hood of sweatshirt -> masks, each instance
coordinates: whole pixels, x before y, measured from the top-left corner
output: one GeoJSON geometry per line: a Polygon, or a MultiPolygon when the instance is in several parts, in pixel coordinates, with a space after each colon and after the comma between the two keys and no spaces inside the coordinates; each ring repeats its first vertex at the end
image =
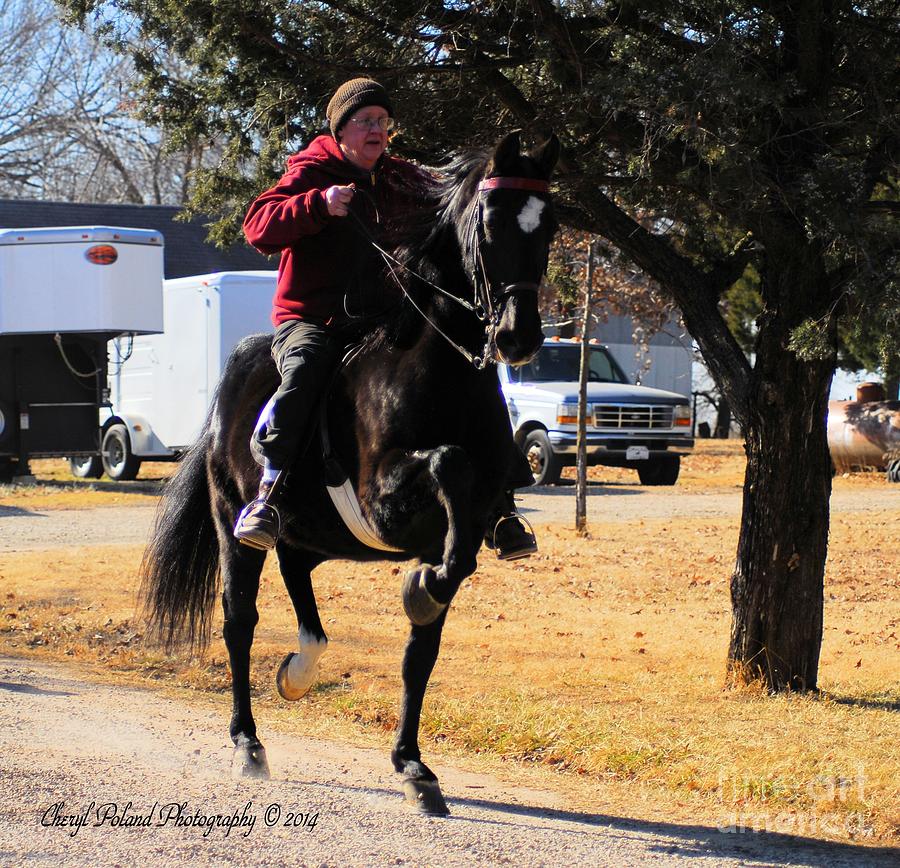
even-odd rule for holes
{"type": "MultiPolygon", "coordinates": [[[[306,168],[313,168],[331,175],[340,180],[357,180],[368,177],[370,173],[357,166],[345,157],[338,142],[329,135],[320,135],[312,141],[306,149],[289,157],[287,161],[288,172],[297,171],[306,168]]],[[[383,154],[373,171],[379,171],[386,158],[383,154]]]]}

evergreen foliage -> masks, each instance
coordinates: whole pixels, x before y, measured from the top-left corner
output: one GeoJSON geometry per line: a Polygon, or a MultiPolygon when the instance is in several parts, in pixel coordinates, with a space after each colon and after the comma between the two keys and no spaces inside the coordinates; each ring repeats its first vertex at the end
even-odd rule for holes
{"type": "Polygon", "coordinates": [[[338,82],[363,73],[383,80],[393,94],[402,128],[392,145],[394,152],[435,164],[456,148],[489,143],[513,126],[539,136],[553,129],[567,146],[559,186],[565,223],[606,236],[674,295],[702,349],[729,356],[711,367],[740,415],[746,402],[747,363],[715,309],[715,302],[754,261],[768,307],[780,307],[780,295],[795,296],[772,272],[774,243],[804,246],[820,262],[823,284],[805,298],[791,298],[792,329],[807,321],[797,343],[834,350],[828,326],[834,313],[863,311],[896,263],[898,116],[898,27],[891,2],[768,4],[698,0],[645,4],[536,0],[527,3],[354,0],[59,0],[72,19],[99,29],[118,46],[131,52],[143,80],[145,117],[165,126],[173,146],[206,139],[226,149],[220,165],[203,173],[193,197],[196,210],[223,216],[213,235],[223,242],[234,239],[244,204],[281,172],[284,156],[325,127],[323,107],[338,82]],[[194,70],[191,80],[169,76],[165,59],[173,54],[194,70]],[[637,209],[653,218],[651,231],[634,224],[637,209]],[[706,299],[685,305],[686,294],[706,299]]]}

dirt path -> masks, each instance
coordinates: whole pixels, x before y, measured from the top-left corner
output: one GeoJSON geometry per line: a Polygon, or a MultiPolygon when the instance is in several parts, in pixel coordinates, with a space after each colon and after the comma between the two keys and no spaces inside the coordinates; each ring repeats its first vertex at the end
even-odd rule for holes
{"type": "Polygon", "coordinates": [[[453,815],[448,819],[421,818],[404,807],[384,754],[286,734],[270,734],[266,742],[273,781],[236,784],[228,778],[230,747],[222,736],[222,709],[192,701],[190,705],[143,690],[106,686],[87,681],[74,669],[0,657],[0,864],[59,865],[362,865],[672,865],[892,865],[889,853],[764,833],[731,834],[712,827],[643,822],[568,809],[560,796],[436,766],[453,815]],[[243,826],[207,826],[218,816],[233,818],[243,826]],[[58,825],[64,818],[87,816],[84,825],[58,825]],[[283,825],[297,816],[298,828],[283,825]]]}
{"type": "MultiPolygon", "coordinates": [[[[0,553],[86,545],[135,544],[146,541],[155,513],[155,506],[113,506],[85,509],[32,509],[0,505],[0,553]]],[[[740,514],[742,496],[739,490],[712,489],[707,492],[687,492],[672,488],[654,490],[635,486],[590,485],[588,495],[588,520],[599,522],[635,523],[643,519],[662,519],[680,517],[717,517],[740,514]]],[[[574,523],[574,485],[536,488],[516,497],[520,510],[533,524],[574,523]]],[[[835,492],[832,498],[832,512],[841,513],[900,508],[900,486],[835,492]]]]}

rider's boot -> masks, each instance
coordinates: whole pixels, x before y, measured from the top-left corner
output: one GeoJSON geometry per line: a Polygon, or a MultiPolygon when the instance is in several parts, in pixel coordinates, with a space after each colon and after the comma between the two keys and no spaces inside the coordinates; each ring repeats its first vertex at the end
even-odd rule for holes
{"type": "Polygon", "coordinates": [[[284,472],[280,470],[274,480],[268,480],[264,477],[260,483],[258,497],[246,505],[240,514],[235,526],[233,535],[240,543],[256,549],[268,551],[275,547],[281,529],[281,516],[275,502],[284,472]]]}
{"type": "Polygon", "coordinates": [[[511,560],[528,557],[537,551],[536,538],[524,518],[517,513],[515,505],[513,491],[506,492],[500,507],[490,518],[485,540],[487,546],[496,550],[498,559],[511,560]]]}

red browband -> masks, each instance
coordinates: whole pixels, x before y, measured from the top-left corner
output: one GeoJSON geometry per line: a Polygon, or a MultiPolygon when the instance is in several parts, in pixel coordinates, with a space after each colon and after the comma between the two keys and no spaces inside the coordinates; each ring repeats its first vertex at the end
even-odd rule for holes
{"type": "Polygon", "coordinates": [[[484,191],[494,189],[512,189],[523,190],[545,194],[549,193],[549,182],[543,180],[526,178],[510,177],[495,177],[481,181],[478,186],[478,191],[484,191]]]}

